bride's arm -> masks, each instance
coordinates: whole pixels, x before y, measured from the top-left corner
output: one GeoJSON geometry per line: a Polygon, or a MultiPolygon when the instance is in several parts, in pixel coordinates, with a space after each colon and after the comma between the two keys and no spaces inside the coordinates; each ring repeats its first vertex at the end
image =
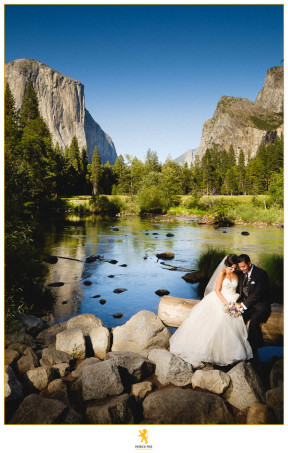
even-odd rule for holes
{"type": "Polygon", "coordinates": [[[222,304],[228,304],[228,302],[225,298],[221,292],[223,280],[225,276],[225,271],[224,269],[219,272],[216,282],[216,286],[215,291],[220,300],[224,303],[222,304]]]}

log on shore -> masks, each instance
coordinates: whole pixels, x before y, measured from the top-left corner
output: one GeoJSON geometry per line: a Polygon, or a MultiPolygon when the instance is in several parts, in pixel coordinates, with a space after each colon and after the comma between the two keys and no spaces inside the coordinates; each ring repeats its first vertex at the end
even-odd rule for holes
{"type": "MultiPolygon", "coordinates": [[[[170,327],[179,327],[182,323],[189,315],[191,310],[200,300],[178,298],[170,296],[163,296],[160,301],[158,308],[158,317],[162,320],[164,324],[170,327]]],[[[263,337],[265,345],[283,345],[283,306],[279,304],[275,304],[271,306],[272,312],[266,324],[262,324],[263,337]]]]}

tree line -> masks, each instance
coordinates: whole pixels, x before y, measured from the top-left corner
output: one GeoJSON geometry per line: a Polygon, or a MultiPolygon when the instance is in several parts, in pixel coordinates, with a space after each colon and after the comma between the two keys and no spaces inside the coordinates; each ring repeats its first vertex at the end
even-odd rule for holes
{"type": "Polygon", "coordinates": [[[160,198],[171,205],[176,202],[179,195],[192,194],[200,196],[217,194],[228,195],[246,194],[253,195],[276,191],[283,185],[283,136],[277,138],[273,144],[260,146],[255,157],[246,156],[241,149],[237,156],[232,144],[228,151],[217,144],[207,148],[202,157],[197,156],[190,169],[186,163],[183,167],[168,158],[162,165],[159,161],[156,151],[148,150],[144,162],[130,155],[118,156],[113,166],[108,162],[103,165],[97,148],[95,147],[91,165],[88,161],[87,148],[80,149],[77,138],[73,137],[70,145],[63,150],[57,143],[54,147],[50,132],[44,120],[40,115],[37,96],[31,82],[28,82],[20,114],[16,112],[14,99],[8,84],[5,91],[5,169],[6,199],[15,202],[16,198],[22,203],[44,197],[68,197],[74,195],[127,194],[134,198],[145,199],[145,197],[160,198]]]}

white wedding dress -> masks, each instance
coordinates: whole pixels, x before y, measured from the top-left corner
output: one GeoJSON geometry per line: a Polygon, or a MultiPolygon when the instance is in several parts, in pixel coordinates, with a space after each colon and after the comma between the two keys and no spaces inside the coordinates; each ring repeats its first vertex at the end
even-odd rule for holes
{"type": "MultiPolygon", "coordinates": [[[[253,357],[252,350],[247,338],[247,329],[243,320],[242,316],[235,318],[224,312],[224,305],[217,295],[214,289],[197,304],[193,307],[188,317],[177,330],[170,339],[170,352],[179,356],[196,367],[202,362],[207,362],[222,366],[228,365],[236,361],[242,361],[247,360],[253,357]]],[[[238,298],[239,294],[236,293],[238,279],[229,280],[228,278],[224,278],[222,284],[221,292],[228,302],[235,302],[238,298]]]]}

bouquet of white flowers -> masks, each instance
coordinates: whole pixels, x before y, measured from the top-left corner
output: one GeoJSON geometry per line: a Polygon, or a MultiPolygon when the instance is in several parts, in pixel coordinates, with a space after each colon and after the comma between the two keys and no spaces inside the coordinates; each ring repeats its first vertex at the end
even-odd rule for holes
{"type": "Polygon", "coordinates": [[[224,309],[225,313],[229,314],[231,317],[236,318],[240,316],[244,311],[244,309],[236,304],[236,302],[229,302],[228,304],[224,304],[224,309]]]}

